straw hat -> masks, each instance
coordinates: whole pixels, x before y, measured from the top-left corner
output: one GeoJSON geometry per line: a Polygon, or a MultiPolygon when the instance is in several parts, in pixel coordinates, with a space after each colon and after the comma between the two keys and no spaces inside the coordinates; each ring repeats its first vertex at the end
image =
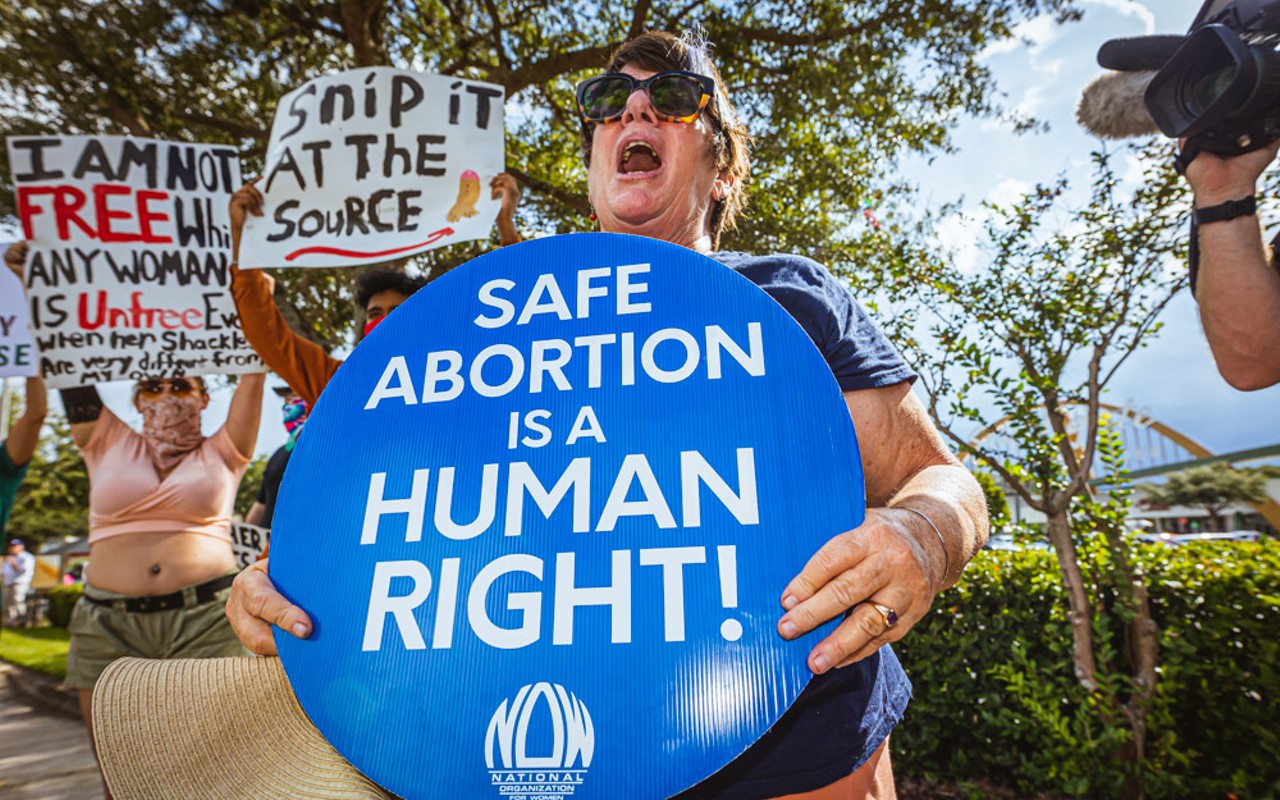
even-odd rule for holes
{"type": "Polygon", "coordinates": [[[278,658],[228,658],[161,660],[126,658],[113,662],[97,682],[93,697],[93,725],[97,751],[106,780],[116,800],[193,800],[327,798],[386,800],[394,797],[362,775],[333,749],[299,706],[278,658]]]}

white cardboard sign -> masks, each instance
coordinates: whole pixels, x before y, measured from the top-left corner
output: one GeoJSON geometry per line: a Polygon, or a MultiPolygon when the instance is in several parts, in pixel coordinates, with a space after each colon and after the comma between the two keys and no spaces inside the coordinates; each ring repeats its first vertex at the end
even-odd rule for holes
{"type": "Polygon", "coordinates": [[[239,157],[234,147],[119,137],[51,136],[7,138],[18,213],[30,248],[25,270],[30,316],[42,373],[51,389],[160,376],[261,372],[262,364],[240,332],[239,320],[230,292],[230,239],[228,205],[231,191],[239,185],[239,157]]]}
{"type": "MultiPolygon", "coordinates": [[[[37,354],[29,327],[28,315],[21,284],[16,276],[6,268],[0,268],[0,378],[33,376],[37,374],[37,354]]],[[[10,243],[0,243],[0,253],[7,249],[10,243]]]]}
{"type": "Polygon", "coordinates": [[[281,100],[273,124],[264,172],[258,187],[265,197],[264,216],[247,219],[239,259],[244,267],[332,267],[381,262],[463,241],[488,238],[501,203],[490,198],[489,182],[504,169],[503,86],[429,74],[373,66],[313,79],[281,100]]]}

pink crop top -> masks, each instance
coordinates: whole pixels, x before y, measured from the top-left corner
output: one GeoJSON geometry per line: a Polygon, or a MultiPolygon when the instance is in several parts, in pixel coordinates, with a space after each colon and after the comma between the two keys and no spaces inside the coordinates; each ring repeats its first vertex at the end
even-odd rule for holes
{"type": "Polygon", "coordinates": [[[146,440],[107,409],[103,410],[89,440],[82,449],[90,480],[89,544],[114,536],[144,532],[181,532],[207,535],[230,541],[230,519],[239,482],[249,462],[236,448],[225,428],[221,428],[190,453],[162,480],[158,477],[147,450],[146,440]]]}

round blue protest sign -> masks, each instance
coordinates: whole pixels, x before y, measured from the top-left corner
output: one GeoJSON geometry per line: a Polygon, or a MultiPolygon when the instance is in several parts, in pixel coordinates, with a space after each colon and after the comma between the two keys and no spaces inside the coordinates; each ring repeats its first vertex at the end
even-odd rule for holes
{"type": "Polygon", "coordinates": [[[774,300],[734,271],[690,250],[648,239],[607,233],[545,238],[495,251],[447,273],[410,298],[357,347],[323,393],[290,460],[273,527],[271,576],[283,593],[311,614],[316,630],[305,642],[277,633],[277,645],[299,703],[336,749],[369,777],[403,798],[654,798],[673,795],[715,772],[751,745],[781,716],[808,682],[807,653],[829,627],[789,643],[776,634],[781,591],[826,540],[861,523],[864,512],[862,475],[850,417],[831,372],[804,331],[774,300]]]}

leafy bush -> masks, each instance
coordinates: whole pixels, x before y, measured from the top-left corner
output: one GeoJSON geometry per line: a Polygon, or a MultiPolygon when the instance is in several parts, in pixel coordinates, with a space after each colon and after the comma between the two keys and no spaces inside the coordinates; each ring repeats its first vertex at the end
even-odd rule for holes
{"type": "Polygon", "coordinates": [[[49,604],[47,614],[49,621],[52,626],[65,629],[69,624],[74,606],[83,593],[83,585],[76,584],[68,586],[56,586],[49,589],[49,604]]]}
{"type": "MultiPolygon", "coordinates": [[[[1051,552],[983,552],[969,567],[961,584],[938,597],[934,609],[896,648],[915,685],[915,700],[894,736],[896,765],[905,773],[949,782],[994,781],[1029,793],[1043,791],[1078,797],[1117,797],[1125,776],[1115,754],[1132,740],[1124,719],[1107,719],[1101,696],[1129,691],[1124,674],[1103,672],[1098,694],[1089,696],[1072,676],[1070,632],[1058,565],[1051,552]]],[[[1135,563],[1147,575],[1153,613],[1160,628],[1160,677],[1146,748],[1147,791],[1150,798],[1277,797],[1280,788],[1280,641],[1280,544],[1206,543],[1187,547],[1136,546],[1135,563]]],[[[1098,664],[1119,663],[1125,644],[1118,636],[1108,639],[1104,615],[1098,614],[1098,664]]],[[[1103,606],[1113,601],[1096,585],[1088,587],[1103,606]]]]}

